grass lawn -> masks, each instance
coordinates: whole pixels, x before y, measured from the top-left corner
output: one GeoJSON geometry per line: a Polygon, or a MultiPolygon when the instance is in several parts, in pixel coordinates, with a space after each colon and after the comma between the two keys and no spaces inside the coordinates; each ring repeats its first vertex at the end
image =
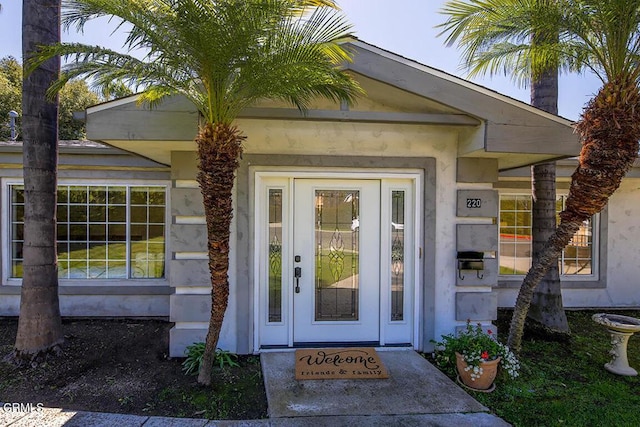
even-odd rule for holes
{"type": "MultiPolygon", "coordinates": [[[[597,311],[568,311],[567,315],[573,335],[569,343],[552,343],[528,338],[523,343],[523,349],[520,359],[522,365],[519,378],[512,380],[502,373],[496,383],[496,389],[493,393],[470,392],[473,396],[497,415],[515,426],[640,426],[640,378],[614,375],[604,369],[603,365],[610,360],[610,338],[604,327],[593,322],[590,317],[597,311]]],[[[640,333],[631,337],[628,349],[629,365],[640,371],[640,333]]],[[[511,311],[500,312],[497,324],[501,337],[507,337],[511,311]]],[[[609,313],[616,313],[640,318],[640,311],[605,311],[609,313]]]]}

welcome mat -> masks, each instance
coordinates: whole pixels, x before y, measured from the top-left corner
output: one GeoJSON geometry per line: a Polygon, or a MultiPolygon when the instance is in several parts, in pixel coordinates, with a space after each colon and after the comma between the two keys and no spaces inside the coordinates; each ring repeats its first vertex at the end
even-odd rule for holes
{"type": "Polygon", "coordinates": [[[300,380],[339,379],[385,379],[390,376],[374,348],[330,348],[328,349],[301,349],[295,351],[295,379],[300,380]]]}

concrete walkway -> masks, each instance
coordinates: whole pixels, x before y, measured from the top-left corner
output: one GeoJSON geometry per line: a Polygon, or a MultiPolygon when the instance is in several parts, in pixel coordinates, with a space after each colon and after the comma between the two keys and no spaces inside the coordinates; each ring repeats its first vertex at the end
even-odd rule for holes
{"type": "Polygon", "coordinates": [[[392,426],[473,427],[501,427],[510,425],[494,415],[413,350],[378,352],[390,375],[389,379],[337,380],[320,380],[296,381],[294,377],[294,352],[262,353],[261,358],[269,409],[269,419],[224,421],[84,412],[52,408],[44,408],[28,412],[8,410],[0,402],[0,426],[23,427],[195,427],[242,427],[263,426],[286,427],[392,426]]]}
{"type": "Polygon", "coordinates": [[[507,426],[506,422],[488,413],[488,410],[412,349],[392,351],[377,351],[389,373],[389,379],[329,380],[315,380],[299,381],[295,380],[294,364],[295,352],[261,353],[261,360],[268,403],[269,418],[273,421],[288,420],[284,425],[333,426],[339,425],[352,426],[362,425],[385,426],[389,425],[444,426],[507,426]]]}

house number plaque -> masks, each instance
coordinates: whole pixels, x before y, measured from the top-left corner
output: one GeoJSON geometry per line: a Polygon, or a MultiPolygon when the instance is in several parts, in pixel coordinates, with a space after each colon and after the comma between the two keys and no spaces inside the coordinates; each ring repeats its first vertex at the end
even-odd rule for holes
{"type": "Polygon", "coordinates": [[[457,191],[457,217],[464,217],[496,218],[498,214],[498,206],[499,202],[498,198],[498,194],[496,190],[482,189],[461,189],[457,191]]]}
{"type": "Polygon", "coordinates": [[[466,201],[466,207],[469,209],[480,209],[482,206],[482,199],[480,198],[467,198],[466,201]]]}

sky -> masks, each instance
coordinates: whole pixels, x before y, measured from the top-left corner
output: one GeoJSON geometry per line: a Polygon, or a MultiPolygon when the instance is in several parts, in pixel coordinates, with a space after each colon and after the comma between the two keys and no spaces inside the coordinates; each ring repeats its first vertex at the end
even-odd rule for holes
{"type": "MultiPolygon", "coordinates": [[[[446,17],[438,12],[446,0],[337,0],[352,25],[356,36],[366,42],[429,66],[442,70],[462,78],[467,78],[467,72],[460,67],[460,55],[455,46],[450,47],[444,46],[444,37],[438,37],[439,30],[435,26],[445,21],[446,17]]],[[[572,120],[577,120],[585,104],[597,91],[601,84],[592,74],[561,76],[559,86],[559,115],[572,120]]],[[[2,7],[0,14],[0,58],[9,55],[21,59],[21,18],[22,0],[0,0],[2,7]]],[[[86,24],[84,33],[63,33],[63,41],[72,41],[107,46],[113,48],[120,48],[125,36],[121,33],[112,33],[116,25],[103,20],[95,25],[86,24]]],[[[519,87],[509,77],[499,76],[476,78],[471,81],[528,103],[530,99],[529,87],[519,87]]]]}

